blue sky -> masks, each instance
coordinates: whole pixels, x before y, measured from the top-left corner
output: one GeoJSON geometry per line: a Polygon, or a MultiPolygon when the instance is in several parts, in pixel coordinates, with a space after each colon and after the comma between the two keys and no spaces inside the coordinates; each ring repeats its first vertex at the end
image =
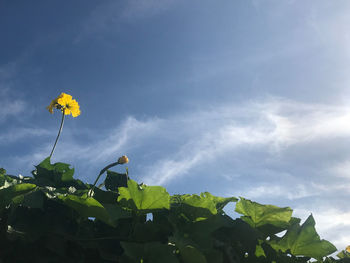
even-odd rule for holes
{"type": "Polygon", "coordinates": [[[258,202],[292,207],[295,215],[305,220],[311,212],[316,220],[316,227],[321,237],[331,241],[340,249],[350,244],[350,74],[350,2],[345,0],[332,1],[314,0],[307,1],[239,0],[235,1],[183,0],[153,0],[101,1],[79,0],[71,2],[37,0],[35,4],[24,1],[0,1],[0,102],[2,106],[0,113],[0,165],[12,174],[29,175],[34,165],[49,155],[60,121],[59,111],[52,115],[44,108],[62,92],[70,93],[80,103],[82,114],[76,118],[68,117],[52,161],[72,163],[76,170],[76,177],[92,183],[101,168],[125,153],[131,161],[128,165],[131,178],[144,183],[165,186],[170,193],[198,193],[205,191],[222,196],[242,196],[258,202]]]}

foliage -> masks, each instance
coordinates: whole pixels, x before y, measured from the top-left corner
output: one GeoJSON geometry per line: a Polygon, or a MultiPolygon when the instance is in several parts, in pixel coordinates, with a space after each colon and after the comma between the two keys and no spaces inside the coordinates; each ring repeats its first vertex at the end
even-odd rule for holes
{"type": "Polygon", "coordinates": [[[94,187],[92,196],[89,192],[93,186],[73,178],[74,170],[68,164],[60,163],[51,164],[49,157],[36,166],[33,177],[18,177],[6,174],[4,168],[0,170],[0,262],[90,262],[155,263],[159,262],[180,263],[278,263],[310,262],[312,260],[319,262],[350,262],[350,254],[346,249],[337,254],[338,260],[328,256],[337,250],[330,242],[320,239],[315,229],[315,222],[311,214],[302,225],[299,218],[292,217],[292,209],[260,204],[243,198],[228,197],[228,198],[214,196],[207,192],[197,195],[170,195],[164,187],[139,184],[124,174],[108,171],[104,184],[107,190],[94,187]],[[236,203],[236,212],[242,214],[241,218],[234,219],[224,213],[223,208],[230,202],[236,203]],[[286,230],[285,234],[280,237],[276,234],[286,230]]]}

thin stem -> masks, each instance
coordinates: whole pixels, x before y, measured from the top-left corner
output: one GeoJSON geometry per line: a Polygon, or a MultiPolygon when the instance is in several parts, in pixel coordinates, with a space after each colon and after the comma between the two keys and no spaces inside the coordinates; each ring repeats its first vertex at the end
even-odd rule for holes
{"type": "Polygon", "coordinates": [[[108,165],[100,171],[100,172],[93,185],[89,192],[90,192],[90,195],[92,195],[94,189],[96,184],[103,173],[109,169],[110,168],[119,164],[119,162],[115,162],[113,163],[108,165]]]}
{"type": "Polygon", "coordinates": [[[54,145],[50,154],[49,158],[51,158],[51,155],[52,157],[54,151],[59,138],[63,127],[65,115],[63,110],[62,112],[62,117],[60,126],[58,134],[55,141],[54,145]]]}

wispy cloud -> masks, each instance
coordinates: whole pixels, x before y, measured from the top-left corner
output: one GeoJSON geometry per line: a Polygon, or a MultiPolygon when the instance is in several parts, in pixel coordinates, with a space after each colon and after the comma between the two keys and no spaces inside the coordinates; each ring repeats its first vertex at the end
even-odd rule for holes
{"type": "MultiPolygon", "coordinates": [[[[350,181],[350,160],[345,160],[347,161],[342,161],[335,164],[334,165],[334,166],[330,168],[330,172],[334,174],[335,175],[348,180],[350,181]]],[[[350,192],[350,189],[349,190],[350,192]]]]}
{"type": "MultiPolygon", "coordinates": [[[[11,92],[8,85],[0,83],[0,102],[1,106],[0,117],[0,123],[4,121],[9,117],[17,116],[22,113],[25,109],[26,105],[25,101],[22,100],[17,98],[16,99],[14,95],[11,95],[11,92]]],[[[8,76],[9,77],[10,72],[9,74],[6,74],[5,80],[8,76]]]]}
{"type": "Polygon", "coordinates": [[[228,106],[207,111],[187,115],[181,119],[172,119],[169,123],[177,123],[177,128],[182,130],[182,139],[176,150],[165,158],[161,158],[155,165],[150,166],[144,180],[149,183],[166,183],[176,177],[180,177],[186,174],[194,167],[209,161],[217,156],[222,156],[237,148],[242,149],[252,148],[265,149],[267,156],[281,153],[290,146],[307,144],[319,140],[330,140],[336,138],[348,138],[350,134],[350,107],[298,103],[291,101],[279,99],[272,99],[267,102],[254,102],[246,105],[228,106]]]}
{"type": "MultiPolygon", "coordinates": [[[[158,124],[158,119],[152,119],[145,121],[139,121],[130,116],[123,121],[120,125],[106,132],[96,140],[96,138],[91,139],[88,143],[79,141],[78,137],[84,132],[80,130],[77,135],[75,131],[65,129],[63,134],[52,158],[52,162],[63,161],[78,165],[82,172],[90,172],[91,169],[95,170],[106,164],[106,162],[115,160],[123,154],[127,154],[137,147],[144,146],[146,138],[152,137],[152,134],[156,133],[158,124]],[[83,165],[89,162],[89,166],[83,165]]],[[[16,162],[26,170],[42,160],[48,156],[51,150],[53,141],[50,141],[45,143],[33,153],[29,153],[23,156],[16,156],[16,162]]],[[[51,135],[56,133],[53,131],[39,130],[34,130],[33,133],[51,134],[51,135]]]]}
{"type": "Polygon", "coordinates": [[[25,103],[23,101],[19,100],[10,101],[4,100],[6,101],[0,101],[1,105],[2,105],[2,109],[0,113],[0,122],[2,122],[7,118],[11,116],[15,116],[19,114],[24,111],[25,107],[25,103]]]}
{"type": "Polygon", "coordinates": [[[7,144],[11,143],[16,142],[22,139],[26,139],[27,140],[32,137],[39,137],[53,135],[47,129],[35,128],[16,128],[18,129],[14,129],[10,130],[3,134],[0,133],[0,145],[3,144],[7,144]]]}
{"type": "Polygon", "coordinates": [[[242,191],[241,195],[253,200],[258,200],[264,197],[269,196],[269,198],[278,198],[283,197],[292,200],[303,198],[316,195],[314,191],[310,191],[311,189],[305,186],[306,185],[301,183],[293,186],[293,191],[291,191],[290,186],[284,185],[275,185],[270,182],[271,183],[255,187],[251,187],[245,191],[242,191]]]}

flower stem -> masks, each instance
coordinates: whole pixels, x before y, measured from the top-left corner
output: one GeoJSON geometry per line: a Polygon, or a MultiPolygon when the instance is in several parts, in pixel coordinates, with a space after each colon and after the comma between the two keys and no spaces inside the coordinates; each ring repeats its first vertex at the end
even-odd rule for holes
{"type": "Polygon", "coordinates": [[[116,162],[112,163],[103,168],[100,172],[93,185],[90,189],[89,192],[89,196],[92,196],[93,192],[94,189],[98,181],[102,174],[110,168],[119,164],[119,162],[116,162]]]}
{"type": "Polygon", "coordinates": [[[62,117],[60,126],[59,131],[57,136],[53,147],[49,157],[50,159],[52,156],[54,151],[59,138],[63,127],[65,115],[63,110],[62,112],[62,117]]]}

